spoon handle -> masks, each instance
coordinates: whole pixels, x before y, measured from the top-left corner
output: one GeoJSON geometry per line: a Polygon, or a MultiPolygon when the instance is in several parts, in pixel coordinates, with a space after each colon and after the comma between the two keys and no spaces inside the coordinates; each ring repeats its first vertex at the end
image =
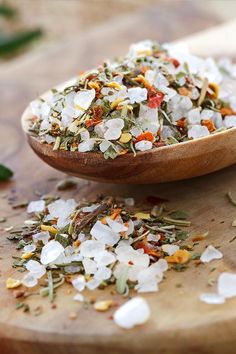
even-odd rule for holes
{"type": "Polygon", "coordinates": [[[236,42],[235,38],[236,28],[236,20],[231,20],[233,21],[226,22],[222,24],[203,31],[197,33],[183,38],[182,38],[174,43],[186,42],[191,52],[198,55],[209,56],[227,56],[236,57],[236,42]]]}

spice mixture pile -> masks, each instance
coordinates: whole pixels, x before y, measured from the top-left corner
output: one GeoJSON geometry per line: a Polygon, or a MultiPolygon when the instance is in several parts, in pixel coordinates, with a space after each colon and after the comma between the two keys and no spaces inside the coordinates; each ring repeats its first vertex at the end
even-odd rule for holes
{"type": "Polygon", "coordinates": [[[112,158],[131,152],[145,151],[154,148],[179,143],[193,139],[204,137],[229,128],[236,127],[236,66],[228,59],[223,59],[217,62],[210,58],[204,59],[190,54],[184,45],[161,45],[156,42],[148,40],[131,45],[127,56],[111,61],[106,61],[100,66],[92,70],[81,73],[78,78],[66,83],[61,89],[53,89],[46,99],[39,98],[31,103],[32,116],[29,131],[40,139],[42,143],[52,144],[54,150],[58,149],[83,152],[93,151],[103,153],[105,159],[112,158]]]}
{"type": "MultiPolygon", "coordinates": [[[[77,202],[73,199],[66,200],[50,196],[46,196],[39,200],[30,202],[27,207],[30,218],[25,221],[23,227],[10,229],[8,238],[17,243],[17,249],[21,251],[21,255],[13,257],[13,267],[18,269],[23,274],[18,278],[7,278],[6,287],[14,290],[14,297],[25,297],[25,291],[16,289],[23,286],[31,295],[35,294],[48,297],[53,304],[56,296],[56,289],[66,282],[71,284],[75,291],[74,301],[86,302],[83,292],[86,288],[90,290],[103,289],[113,284],[117,293],[127,296],[130,290],[140,293],[155,292],[159,290],[159,285],[165,276],[167,270],[184,271],[190,262],[201,263],[207,263],[214,259],[219,259],[224,256],[218,249],[210,245],[200,254],[193,251],[196,244],[207,237],[208,233],[192,236],[186,231],[191,224],[186,213],[182,211],[169,211],[164,204],[167,200],[155,197],[149,197],[149,202],[154,206],[145,207],[135,203],[134,198],[126,198],[100,197],[92,203],[84,200],[77,202]]],[[[144,323],[150,316],[149,306],[144,298],[136,296],[121,306],[114,314],[114,321],[123,328],[130,328],[137,324],[144,323]]],[[[235,274],[223,273],[219,276],[217,293],[201,294],[201,300],[208,303],[223,303],[227,297],[236,296],[235,274]]],[[[109,300],[95,302],[94,307],[96,311],[106,311],[112,306],[113,301],[109,300]]],[[[28,310],[27,304],[19,302],[17,306],[28,310]]],[[[227,198],[234,202],[230,193],[227,198]]]]}

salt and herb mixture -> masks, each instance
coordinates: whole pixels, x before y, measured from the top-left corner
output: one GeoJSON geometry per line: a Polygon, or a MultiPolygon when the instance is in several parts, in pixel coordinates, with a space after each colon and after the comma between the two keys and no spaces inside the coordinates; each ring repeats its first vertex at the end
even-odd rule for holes
{"type": "Polygon", "coordinates": [[[217,62],[210,58],[204,59],[190,54],[184,45],[161,45],[156,42],[147,40],[131,45],[127,55],[114,61],[105,61],[101,66],[83,73],[59,90],[53,89],[50,96],[45,100],[40,98],[31,103],[32,116],[30,124],[30,132],[39,138],[41,142],[51,144],[54,150],[58,149],[83,152],[93,151],[102,153],[105,159],[112,158],[131,152],[145,151],[153,148],[182,142],[207,136],[236,126],[236,66],[228,59],[223,59],[217,62]]]}
{"type": "MultiPolygon", "coordinates": [[[[133,198],[125,198],[101,197],[92,203],[84,200],[77,203],[74,199],[65,200],[49,196],[39,200],[30,202],[26,208],[30,216],[19,229],[9,229],[9,239],[17,242],[17,249],[22,251],[20,256],[14,256],[13,267],[18,269],[22,274],[19,279],[11,278],[7,279],[6,284],[7,289],[15,289],[21,286],[21,290],[13,290],[16,298],[32,294],[39,294],[43,296],[48,296],[53,305],[56,298],[56,289],[67,282],[76,290],[73,300],[88,303],[82,292],[86,289],[92,291],[98,288],[103,289],[114,284],[117,293],[127,296],[130,290],[140,293],[155,292],[159,290],[159,286],[166,274],[167,270],[172,268],[177,271],[184,271],[191,260],[194,264],[207,263],[213,260],[222,258],[223,254],[210,244],[201,254],[193,252],[195,244],[207,237],[207,233],[193,237],[190,244],[189,234],[185,229],[191,225],[184,211],[168,211],[163,203],[168,201],[155,197],[149,197],[149,202],[157,204],[153,208],[136,205],[133,198]],[[22,286],[28,291],[22,290],[22,286]]],[[[138,324],[144,323],[150,316],[150,309],[145,299],[139,296],[130,299],[115,312],[113,318],[118,325],[124,328],[131,328],[138,324]]],[[[217,293],[202,294],[200,299],[207,303],[221,304],[229,297],[236,296],[236,274],[222,273],[219,278],[217,293]]],[[[106,311],[114,305],[112,299],[97,301],[93,304],[95,311],[106,311]]],[[[16,307],[29,311],[28,305],[20,301],[16,307]]],[[[58,183],[58,189],[63,189],[66,183],[58,183]]],[[[75,318],[77,314],[71,314],[71,319],[75,318]]],[[[231,193],[229,201],[234,202],[231,193]]]]}

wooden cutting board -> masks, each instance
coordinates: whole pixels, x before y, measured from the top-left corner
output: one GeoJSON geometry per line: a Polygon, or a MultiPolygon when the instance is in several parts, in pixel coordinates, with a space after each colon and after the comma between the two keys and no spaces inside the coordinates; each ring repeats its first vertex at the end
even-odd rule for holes
{"type": "MultiPolygon", "coordinates": [[[[235,353],[236,337],[236,299],[230,299],[223,305],[208,305],[200,302],[199,295],[203,292],[213,292],[215,287],[208,284],[216,280],[220,272],[227,271],[236,272],[236,241],[230,242],[236,235],[236,229],[231,226],[232,220],[236,218],[236,208],[229,204],[224,195],[229,189],[236,194],[236,166],[224,170],[201,178],[169,184],[144,186],[106,185],[79,180],[77,189],[70,192],[57,192],[54,184],[64,176],[41,162],[28,147],[20,130],[20,113],[31,98],[54,84],[74,75],[76,70],[88,67],[103,57],[124,52],[128,42],[147,37],[157,38],[158,20],[159,13],[151,10],[131,18],[124,18],[118,23],[102,25],[94,32],[88,32],[81,38],[73,38],[70,43],[63,43],[59,46],[50,47],[47,53],[39,53],[26,57],[11,65],[1,75],[0,95],[3,103],[1,109],[0,152],[2,160],[12,167],[15,172],[14,179],[10,182],[2,183],[0,187],[0,216],[6,216],[8,220],[0,225],[0,354],[40,354],[49,352],[53,354],[136,353],[235,353]],[[44,311],[39,317],[15,309],[16,301],[5,287],[5,280],[10,276],[16,277],[20,274],[11,268],[12,261],[11,256],[17,254],[14,245],[6,239],[6,233],[2,228],[13,225],[20,225],[27,216],[22,209],[12,210],[8,202],[9,198],[16,201],[37,199],[36,191],[44,193],[57,193],[64,197],[91,198],[100,193],[107,195],[130,196],[140,200],[149,194],[164,197],[170,200],[169,207],[188,211],[193,224],[193,234],[209,231],[209,236],[196,247],[195,252],[201,252],[208,243],[219,247],[224,256],[223,260],[212,262],[208,265],[195,266],[191,264],[185,272],[169,272],[160,287],[160,292],[142,295],[148,300],[152,311],[151,320],[143,326],[127,331],[120,329],[109,318],[115,309],[102,314],[94,311],[92,307],[86,309],[80,304],[73,301],[73,292],[69,294],[67,286],[63,286],[58,292],[56,303],[58,308],[52,309],[47,298],[31,297],[26,300],[32,310],[41,305],[44,311]],[[70,312],[76,312],[78,316],[74,321],[68,318],[70,312]],[[142,22],[143,33],[138,33],[136,29],[142,22]]],[[[228,48],[219,38],[235,29],[235,22],[215,32],[208,32],[189,40],[196,51],[207,53],[210,43],[214,39],[220,48],[230,49],[231,53],[236,54],[236,46],[228,48]]],[[[99,299],[113,299],[120,304],[126,300],[120,296],[112,295],[109,289],[86,294],[90,299],[95,296],[99,299]]],[[[181,31],[174,32],[174,27],[168,34],[172,39],[176,39],[181,31]]],[[[200,18],[209,24],[211,19],[202,14],[200,18]]],[[[162,39],[167,40],[162,27],[162,39]]]]}

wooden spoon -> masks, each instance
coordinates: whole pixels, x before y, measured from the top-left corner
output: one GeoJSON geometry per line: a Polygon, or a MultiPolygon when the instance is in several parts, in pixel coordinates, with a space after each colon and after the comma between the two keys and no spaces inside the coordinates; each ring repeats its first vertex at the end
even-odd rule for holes
{"type": "MultiPolygon", "coordinates": [[[[138,152],[135,158],[132,152],[125,155],[119,156],[115,159],[105,160],[102,153],[89,152],[85,153],[60,150],[53,151],[52,145],[46,144],[41,144],[37,138],[30,135],[28,131],[29,120],[33,114],[29,106],[22,115],[22,126],[27,136],[29,144],[39,157],[54,168],[77,177],[102,182],[115,183],[143,184],[164,182],[184,179],[204,175],[218,170],[236,163],[236,128],[229,129],[222,132],[210,135],[206,137],[177,144],[162,147],[143,152],[138,152]]],[[[48,94],[44,94],[44,99],[48,94]]]]}
{"type": "MultiPolygon", "coordinates": [[[[54,152],[51,145],[42,144],[28,133],[29,120],[32,114],[29,106],[22,115],[22,126],[27,135],[29,144],[39,157],[54,168],[75,176],[86,179],[110,183],[119,183],[142,184],[164,182],[185,179],[210,173],[231,165],[236,162],[236,128],[234,128],[202,138],[174,145],[157,148],[143,152],[138,152],[135,158],[132,153],[117,157],[115,160],[105,160],[102,154],[90,152],[86,153],[65,151],[59,150],[54,152]]],[[[235,32],[236,28],[236,20],[217,27],[183,39],[189,46],[195,54],[209,55],[211,53],[217,56],[222,54],[234,56],[236,52],[236,47],[234,38],[231,34],[235,32]],[[217,37],[217,46],[215,46],[215,40],[217,37]]],[[[44,93],[45,99],[49,93],[44,93]]]]}

